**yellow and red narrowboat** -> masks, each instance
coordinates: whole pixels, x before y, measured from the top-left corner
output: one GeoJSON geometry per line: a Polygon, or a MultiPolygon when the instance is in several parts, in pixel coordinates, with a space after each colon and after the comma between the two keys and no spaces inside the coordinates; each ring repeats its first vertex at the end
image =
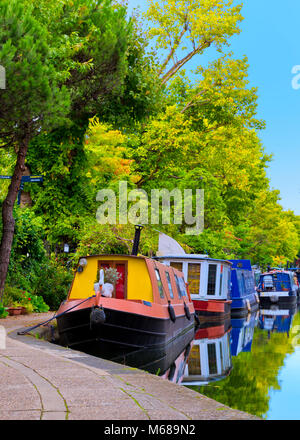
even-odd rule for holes
{"type": "Polygon", "coordinates": [[[195,331],[194,310],[193,304],[186,286],[183,273],[175,268],[167,266],[150,258],[133,255],[97,255],[80,258],[77,268],[67,299],[61,305],[57,313],[57,324],[61,344],[102,358],[123,362],[127,365],[145,369],[151,372],[158,366],[162,374],[171,364],[186,348],[193,340],[195,331]],[[94,282],[98,273],[108,268],[115,268],[120,276],[114,286],[110,297],[104,296],[101,287],[95,294],[94,289],[94,282]]]}

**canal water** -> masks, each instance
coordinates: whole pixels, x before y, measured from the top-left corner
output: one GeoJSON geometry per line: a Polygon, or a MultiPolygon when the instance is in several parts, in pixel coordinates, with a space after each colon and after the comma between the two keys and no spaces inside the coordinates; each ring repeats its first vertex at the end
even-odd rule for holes
{"type": "Polygon", "coordinates": [[[273,305],[268,308],[262,308],[256,313],[240,319],[230,319],[225,322],[217,323],[208,323],[197,331],[193,346],[186,366],[182,384],[196,391],[232,408],[241,410],[268,420],[300,420],[300,306],[291,308],[273,305]]]}
{"type": "Polygon", "coordinates": [[[147,348],[140,353],[141,365],[132,364],[131,353],[127,353],[122,359],[107,357],[107,359],[127,365],[142,369],[162,377],[167,380],[186,386],[231,408],[240,410],[267,420],[300,420],[300,305],[291,307],[276,305],[262,308],[254,313],[244,317],[215,322],[210,322],[200,319],[201,325],[196,331],[194,340],[175,361],[173,357],[173,346],[152,352],[147,348]]]}

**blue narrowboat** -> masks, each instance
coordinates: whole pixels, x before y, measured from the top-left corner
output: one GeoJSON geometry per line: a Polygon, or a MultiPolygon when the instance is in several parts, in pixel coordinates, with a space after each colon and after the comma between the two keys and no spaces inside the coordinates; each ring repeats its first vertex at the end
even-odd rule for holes
{"type": "Polygon", "coordinates": [[[250,260],[229,260],[232,264],[231,273],[231,298],[232,302],[231,307],[231,316],[244,316],[250,313],[257,311],[259,308],[259,297],[256,291],[255,282],[250,260]]]}
{"type": "Polygon", "coordinates": [[[289,304],[297,302],[298,286],[295,281],[293,272],[282,270],[277,269],[261,274],[258,288],[257,290],[259,294],[260,300],[263,303],[284,303],[289,304]]]}

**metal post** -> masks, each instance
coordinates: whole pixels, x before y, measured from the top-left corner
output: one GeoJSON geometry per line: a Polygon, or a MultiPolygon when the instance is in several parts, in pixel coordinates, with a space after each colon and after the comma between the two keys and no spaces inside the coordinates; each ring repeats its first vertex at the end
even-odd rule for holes
{"type": "Polygon", "coordinates": [[[134,241],[132,249],[131,255],[136,255],[138,254],[138,250],[140,239],[140,234],[143,227],[142,225],[135,225],[135,234],[134,241]]]}

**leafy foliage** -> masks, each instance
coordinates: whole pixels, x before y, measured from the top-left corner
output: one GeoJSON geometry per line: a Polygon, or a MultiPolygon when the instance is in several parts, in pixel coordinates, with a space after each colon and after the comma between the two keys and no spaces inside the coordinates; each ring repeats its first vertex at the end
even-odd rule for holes
{"type": "Polygon", "coordinates": [[[7,315],[8,317],[8,313],[5,309],[2,303],[0,303],[0,319],[2,319],[6,317],[7,315]]]}

